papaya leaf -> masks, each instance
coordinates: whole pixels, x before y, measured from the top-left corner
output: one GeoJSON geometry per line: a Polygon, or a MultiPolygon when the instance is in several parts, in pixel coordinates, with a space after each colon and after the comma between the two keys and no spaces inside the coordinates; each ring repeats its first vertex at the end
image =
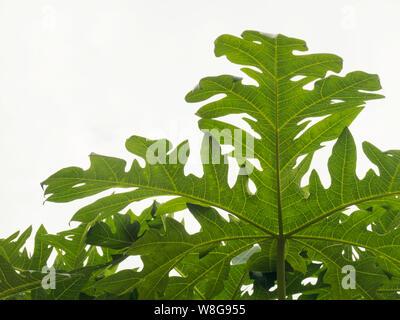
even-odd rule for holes
{"type": "Polygon", "coordinates": [[[63,235],[73,235],[72,240],[66,239],[59,235],[49,235],[42,224],[36,232],[34,239],[35,243],[33,253],[29,254],[25,246],[32,232],[31,226],[20,235],[18,232],[5,239],[0,239],[0,299],[17,299],[66,300],[78,299],[83,292],[90,290],[90,282],[93,282],[93,277],[103,276],[115,272],[115,265],[121,261],[114,257],[105,249],[101,255],[92,247],[85,251],[85,266],[74,269],[69,268],[76,257],[83,252],[77,244],[80,240],[79,235],[82,228],[75,229],[70,232],[64,232],[63,235]],[[49,258],[54,249],[60,252],[52,266],[49,258]],[[44,284],[48,285],[49,280],[48,276],[53,277],[54,283],[49,288],[45,288],[44,284]]]}
{"type": "Polygon", "coordinates": [[[215,55],[242,66],[241,71],[257,83],[247,85],[237,76],[225,75],[206,77],[186,96],[186,102],[197,103],[212,99],[198,109],[199,127],[205,134],[200,151],[203,173],[201,178],[184,172],[189,154],[189,145],[186,140],[174,148],[167,139],[151,140],[137,136],[130,137],[125,144],[127,150],[146,163],[142,167],[136,158],[128,165],[123,159],[91,154],[89,170],[71,166],[60,170],[42,182],[48,202],[66,202],[84,198],[117,188],[126,188],[127,192],[111,193],[80,209],[72,219],[83,223],[73,232],[74,246],[59,237],[51,237],[48,243],[62,250],[70,250],[72,259],[61,256],[64,265],[70,268],[80,266],[86,255],[83,243],[90,226],[97,222],[88,236],[90,243],[116,248],[125,248],[124,255],[141,255],[143,270],[129,269],[101,278],[94,287],[110,296],[137,297],[141,299],[214,299],[218,297],[252,299],[292,299],[296,293],[303,299],[375,299],[395,296],[400,270],[400,242],[398,211],[400,204],[400,150],[382,151],[366,141],[362,144],[364,154],[379,169],[377,174],[371,168],[362,179],[356,175],[357,155],[355,143],[348,128],[369,100],[384,98],[376,92],[381,89],[378,76],[360,71],[351,72],[345,75],[328,75],[328,72],[340,73],[343,59],[333,54],[296,54],[308,50],[304,41],[280,35],[270,35],[255,31],[244,31],[241,36],[221,35],[215,42],[215,55]],[[158,228],[149,227],[136,234],[137,229],[126,221],[121,225],[130,226],[135,232],[123,232],[121,228],[112,229],[107,222],[125,218],[119,215],[127,206],[144,199],[170,195],[175,198],[160,205],[151,217],[158,228]],[[336,140],[328,164],[331,184],[325,189],[317,172],[313,169],[307,185],[301,185],[316,152],[326,142],[336,140]],[[198,233],[188,234],[183,225],[167,215],[187,208],[202,227],[198,233]],[[239,114],[252,130],[245,130],[218,118],[239,114]],[[232,185],[228,184],[229,157],[235,158],[239,170],[232,185]],[[348,266],[354,269],[356,276],[348,288],[343,283],[348,266]],[[253,294],[243,293],[240,286],[244,282],[253,284],[253,294]],[[302,277],[318,279],[315,285],[302,285],[302,277]],[[228,219],[223,219],[215,208],[230,214],[228,219]],[[231,152],[222,154],[222,146],[230,146],[231,152]],[[349,214],[344,214],[351,206],[357,209],[349,214]],[[174,270],[178,275],[169,275],[174,270]]]}
{"type": "MultiPolygon", "coordinates": [[[[164,295],[164,290],[168,282],[168,273],[181,262],[186,267],[182,270],[190,277],[186,276],[171,280],[171,285],[164,298],[172,299],[178,297],[183,298],[190,294],[195,284],[203,279],[203,275],[215,274],[210,283],[223,282],[227,277],[230,261],[241,252],[252,247],[255,243],[271,239],[271,236],[263,234],[259,230],[251,228],[246,224],[236,220],[226,221],[213,209],[191,204],[187,204],[191,212],[203,227],[201,232],[191,235],[186,232],[182,224],[171,218],[166,218],[166,229],[164,234],[154,229],[149,231],[140,239],[133,243],[126,253],[134,255],[140,255],[144,264],[144,269],[140,272],[129,270],[124,270],[98,282],[98,288],[114,294],[124,294],[133,289],[139,287],[139,298],[149,299],[164,295]],[[221,241],[227,244],[221,247],[221,241]],[[190,262],[192,267],[187,267],[190,262]]],[[[215,296],[222,287],[218,286],[214,289],[209,288],[209,296],[215,296]]]]}
{"type": "Polygon", "coordinates": [[[117,214],[113,216],[113,221],[117,232],[113,233],[110,227],[105,223],[100,221],[95,224],[88,232],[86,236],[86,243],[93,245],[105,247],[115,249],[119,249],[124,248],[129,246],[137,239],[137,235],[140,228],[140,224],[136,221],[131,224],[129,215],[123,215],[117,214]]]}

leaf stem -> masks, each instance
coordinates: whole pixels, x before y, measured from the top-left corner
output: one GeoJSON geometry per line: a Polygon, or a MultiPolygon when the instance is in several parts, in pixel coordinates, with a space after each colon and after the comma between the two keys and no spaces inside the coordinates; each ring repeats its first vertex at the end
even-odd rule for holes
{"type": "Polygon", "coordinates": [[[278,299],[281,300],[285,300],[286,298],[286,289],[285,268],[285,251],[286,239],[283,237],[279,237],[277,243],[277,275],[278,299]]]}

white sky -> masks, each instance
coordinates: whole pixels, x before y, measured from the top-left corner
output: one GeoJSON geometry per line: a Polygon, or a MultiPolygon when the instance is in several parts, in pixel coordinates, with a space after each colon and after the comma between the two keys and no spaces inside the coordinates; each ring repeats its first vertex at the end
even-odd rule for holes
{"type": "MultiPolygon", "coordinates": [[[[200,105],[185,103],[184,97],[204,76],[228,73],[240,75],[239,67],[213,55],[213,43],[216,37],[225,33],[237,35],[248,29],[306,39],[310,52],[336,53],[344,59],[343,74],[355,70],[379,74],[386,99],[370,102],[350,128],[358,144],[367,139],[382,149],[400,149],[400,95],[398,84],[400,42],[398,36],[400,24],[400,0],[367,1],[258,1],[254,0],[176,1],[24,0],[0,0],[0,111],[1,185],[0,239],[33,224],[35,230],[42,222],[51,234],[68,228],[68,222],[77,209],[86,204],[87,200],[63,204],[44,203],[40,182],[61,168],[74,165],[87,168],[89,164],[88,156],[91,152],[131,159],[131,155],[124,149],[125,139],[134,134],[155,138],[165,137],[176,143],[189,138],[194,151],[201,137],[194,114],[200,105]]],[[[316,164],[326,182],[326,152],[322,152],[322,159],[316,164]]],[[[364,173],[369,164],[362,156],[359,173],[364,173]]]]}

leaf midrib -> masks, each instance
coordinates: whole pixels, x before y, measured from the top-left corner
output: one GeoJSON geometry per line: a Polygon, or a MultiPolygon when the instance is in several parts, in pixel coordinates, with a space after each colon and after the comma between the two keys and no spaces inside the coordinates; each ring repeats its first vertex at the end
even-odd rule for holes
{"type": "Polygon", "coordinates": [[[277,40],[276,36],[274,44],[274,74],[275,96],[274,110],[275,112],[275,128],[274,126],[275,134],[275,161],[276,181],[277,203],[278,225],[279,233],[279,237],[283,237],[284,232],[283,227],[282,206],[281,193],[280,170],[280,161],[279,138],[279,111],[278,113],[279,108],[278,103],[279,91],[278,87],[279,87],[278,83],[279,79],[277,78],[278,72],[278,55],[277,53],[278,49],[277,40]]]}
{"type": "MultiPolygon", "coordinates": [[[[376,247],[369,246],[363,243],[359,243],[355,241],[353,241],[342,239],[336,238],[332,238],[325,236],[315,236],[301,235],[297,235],[289,238],[289,239],[295,240],[299,239],[324,241],[337,243],[341,243],[365,248],[385,257],[386,259],[396,263],[400,265],[400,260],[394,258],[379,250],[379,248],[382,248],[386,246],[382,246],[376,247]]],[[[396,246],[392,244],[391,247],[392,247],[396,246]]]]}
{"type": "Polygon", "coordinates": [[[337,207],[319,216],[291,231],[286,234],[288,237],[299,232],[304,229],[305,229],[318,222],[325,218],[326,218],[334,214],[339,211],[343,210],[351,206],[378,199],[392,196],[396,195],[400,195],[400,191],[398,192],[388,192],[380,195],[369,197],[346,203],[339,207],[337,207]]]}
{"type": "MultiPolygon", "coordinates": [[[[94,182],[105,182],[116,185],[120,187],[133,188],[137,188],[150,190],[163,192],[167,195],[176,195],[184,197],[204,203],[210,205],[220,208],[230,213],[268,234],[275,237],[278,235],[270,230],[241,215],[241,213],[239,213],[222,205],[206,199],[197,197],[193,195],[184,193],[183,192],[151,186],[147,186],[143,185],[124,182],[120,181],[114,181],[97,179],[85,178],[72,178],[64,177],[60,180],[70,180],[94,182]]],[[[58,199],[63,198],[58,196],[58,199]]],[[[68,195],[64,196],[68,198],[68,195]]],[[[106,189],[113,188],[110,187],[106,189]]]]}

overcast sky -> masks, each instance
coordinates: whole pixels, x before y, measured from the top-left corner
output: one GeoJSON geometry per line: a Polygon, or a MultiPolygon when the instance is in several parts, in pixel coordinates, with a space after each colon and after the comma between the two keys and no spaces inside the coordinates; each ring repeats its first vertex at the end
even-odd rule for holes
{"type": "MultiPolygon", "coordinates": [[[[124,149],[125,139],[134,134],[154,138],[168,138],[175,143],[189,138],[193,151],[199,143],[201,135],[197,127],[197,118],[194,114],[200,105],[185,103],[184,97],[204,76],[228,73],[240,75],[239,67],[213,55],[213,43],[216,37],[225,33],[237,35],[248,29],[281,34],[306,40],[311,53],[334,53],[344,58],[344,69],[341,74],[356,70],[379,74],[386,99],[370,102],[350,128],[359,146],[366,139],[382,149],[400,149],[400,93],[398,81],[400,43],[398,36],[400,24],[400,0],[365,1],[257,1],[253,0],[181,1],[21,0],[0,0],[0,113],[1,185],[0,239],[31,225],[36,229],[42,222],[50,233],[54,233],[67,228],[69,219],[87,200],[64,204],[43,203],[43,192],[39,183],[59,169],[72,165],[88,168],[90,152],[131,159],[131,155],[124,149]]],[[[313,162],[327,183],[326,157],[328,148],[318,162],[313,162]]],[[[362,174],[371,165],[361,156],[358,173],[362,174]]]]}

